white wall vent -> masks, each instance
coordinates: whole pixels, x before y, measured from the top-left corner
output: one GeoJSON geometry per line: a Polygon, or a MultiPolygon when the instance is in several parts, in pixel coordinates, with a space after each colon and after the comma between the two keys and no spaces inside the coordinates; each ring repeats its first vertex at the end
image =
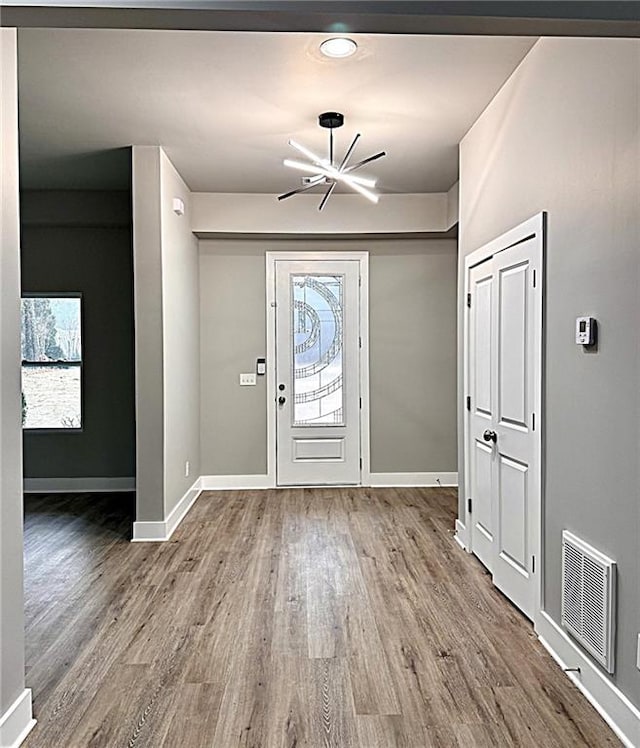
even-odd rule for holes
{"type": "Polygon", "coordinates": [[[611,673],[614,672],[616,589],[616,563],[568,531],[562,531],[562,598],[561,623],[591,655],[611,673]]]}

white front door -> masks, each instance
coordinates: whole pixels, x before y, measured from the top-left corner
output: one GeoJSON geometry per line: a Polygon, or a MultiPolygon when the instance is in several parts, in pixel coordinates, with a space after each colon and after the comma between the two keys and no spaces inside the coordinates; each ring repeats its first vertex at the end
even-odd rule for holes
{"type": "Polygon", "coordinates": [[[470,305],[467,337],[470,394],[467,447],[470,451],[471,544],[473,551],[493,574],[494,584],[530,618],[534,616],[536,596],[535,554],[538,547],[541,509],[539,478],[539,434],[540,424],[539,401],[541,312],[540,296],[541,256],[535,236],[497,252],[469,271],[470,305]]]}
{"type": "Polygon", "coordinates": [[[361,479],[359,328],[359,262],[355,260],[315,260],[275,260],[276,309],[276,450],[277,485],[300,485],[359,484],[361,479]]]}

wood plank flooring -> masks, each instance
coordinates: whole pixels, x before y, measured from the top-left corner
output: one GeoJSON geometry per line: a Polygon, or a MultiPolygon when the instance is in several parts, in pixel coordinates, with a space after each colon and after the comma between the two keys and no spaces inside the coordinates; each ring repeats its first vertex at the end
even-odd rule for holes
{"type": "Polygon", "coordinates": [[[494,589],[482,566],[455,544],[452,532],[457,497],[452,489],[295,489],[203,493],[169,543],[130,544],[131,501],[120,497],[26,497],[27,684],[33,689],[38,724],[25,744],[28,748],[456,748],[566,748],[620,746],[619,741],[539,645],[529,623],[494,589]]]}

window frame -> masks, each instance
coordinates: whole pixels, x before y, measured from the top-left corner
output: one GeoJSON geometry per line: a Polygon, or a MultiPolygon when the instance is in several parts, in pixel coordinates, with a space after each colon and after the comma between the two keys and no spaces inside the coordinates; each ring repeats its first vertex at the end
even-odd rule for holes
{"type": "MultiPolygon", "coordinates": [[[[21,304],[23,299],[78,299],[80,303],[80,313],[81,357],[79,361],[55,361],[33,362],[21,360],[21,392],[23,392],[22,385],[22,372],[24,367],[53,367],[62,365],[79,367],[80,371],[80,427],[30,427],[22,425],[22,433],[49,434],[83,434],[85,423],[84,417],[85,409],[84,357],[85,326],[84,321],[84,293],[79,291],[56,292],[24,291],[21,294],[21,304]]],[[[22,312],[21,314],[21,332],[22,330],[22,312]]]]}

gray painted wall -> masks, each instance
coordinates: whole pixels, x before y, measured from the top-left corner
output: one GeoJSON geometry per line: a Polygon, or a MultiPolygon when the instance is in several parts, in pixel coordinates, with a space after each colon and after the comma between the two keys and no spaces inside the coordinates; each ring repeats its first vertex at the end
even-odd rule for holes
{"type": "Polygon", "coordinates": [[[0,112],[0,341],[0,503],[0,718],[24,691],[24,642],[22,452],[20,400],[20,247],[19,224],[16,41],[16,29],[0,29],[0,87],[3,93],[0,112]]]}
{"type": "Polygon", "coordinates": [[[134,277],[136,438],[136,517],[138,521],[163,521],[165,516],[164,505],[164,485],[163,332],[161,236],[160,165],[160,149],[154,146],[134,146],[132,150],[132,193],[133,215],[134,277]]]}
{"type": "Polygon", "coordinates": [[[267,467],[266,377],[257,377],[256,387],[238,387],[238,373],[255,371],[255,359],[266,355],[265,286],[265,245],[260,241],[200,241],[201,361],[201,471],[203,475],[221,475],[266,474],[267,467]]]}
{"type": "Polygon", "coordinates": [[[163,521],[199,475],[200,399],[198,264],[198,246],[190,228],[190,192],[162,150],[156,146],[133,146],[133,191],[136,370],[137,521],[163,521]],[[182,197],[186,209],[185,216],[177,216],[172,209],[173,197],[182,197]],[[185,477],[185,463],[188,459],[191,464],[190,477],[185,477]]]}
{"type": "Polygon", "coordinates": [[[200,242],[201,356],[201,470],[203,474],[265,474],[267,469],[266,378],[258,377],[257,387],[239,387],[238,374],[255,370],[255,359],[266,354],[265,306],[265,251],[335,250],[370,251],[370,318],[371,448],[373,472],[456,471],[455,337],[456,315],[456,242],[452,240],[292,240],[270,241],[217,240],[200,242]]]}
{"type": "Polygon", "coordinates": [[[164,404],[164,478],[165,516],[169,514],[179,500],[192,485],[200,472],[200,330],[198,241],[191,232],[190,191],[165,154],[161,152],[160,168],[161,180],[162,272],[164,404]],[[178,197],[185,203],[185,213],[181,217],[172,210],[172,200],[178,197]],[[190,462],[190,475],[185,475],[185,461],[190,462]]]}
{"type": "Polygon", "coordinates": [[[451,240],[383,242],[373,247],[370,262],[370,376],[371,398],[371,472],[453,472],[457,470],[456,441],[456,274],[457,252],[456,242],[451,240]]]}
{"type": "Polygon", "coordinates": [[[79,477],[133,477],[135,473],[134,357],[133,342],[133,275],[131,237],[131,197],[129,192],[82,192],[38,191],[21,194],[22,241],[22,292],[83,292],[83,428],[81,432],[40,433],[31,431],[24,432],[24,472],[26,478],[79,477]]]}
{"type": "Polygon", "coordinates": [[[545,609],[559,622],[561,531],[566,527],[618,561],[618,607],[617,672],[612,680],[640,707],[640,680],[635,664],[637,634],[640,627],[639,555],[640,505],[638,501],[640,428],[640,370],[638,324],[640,317],[640,120],[639,113],[640,41],[634,40],[543,39],[538,43],[463,140],[461,150],[460,238],[461,257],[539,211],[548,211],[545,347],[546,442],[544,535],[545,539],[545,609]],[[575,316],[589,314],[598,318],[601,341],[597,353],[586,353],[574,343],[575,316]]]}

